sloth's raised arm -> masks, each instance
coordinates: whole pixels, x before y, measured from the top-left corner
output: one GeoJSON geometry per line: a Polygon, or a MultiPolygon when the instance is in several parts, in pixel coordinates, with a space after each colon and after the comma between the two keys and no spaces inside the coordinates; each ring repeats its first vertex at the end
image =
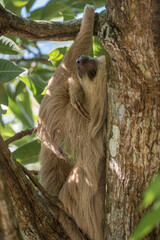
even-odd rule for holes
{"type": "Polygon", "coordinates": [[[64,65],[68,72],[72,72],[76,71],[76,59],[82,55],[87,55],[89,54],[92,42],[93,31],[94,23],[94,15],[95,17],[94,11],[94,7],[89,5],[87,5],[84,10],[84,14],[80,30],[77,36],[75,41],[66,54],[62,62],[63,65],[63,67],[64,65]]]}

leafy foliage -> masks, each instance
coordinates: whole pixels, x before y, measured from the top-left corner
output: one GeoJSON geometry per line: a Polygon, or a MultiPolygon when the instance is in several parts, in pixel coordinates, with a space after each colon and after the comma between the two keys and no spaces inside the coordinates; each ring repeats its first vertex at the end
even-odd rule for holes
{"type": "MultiPolygon", "coordinates": [[[[0,132],[3,138],[6,139],[27,128],[31,128],[35,126],[38,114],[39,107],[44,95],[48,81],[53,74],[68,50],[68,43],[54,44],[54,42],[34,41],[14,36],[0,36],[0,132]]],[[[76,18],[78,14],[83,12],[84,7],[86,3],[95,5],[95,8],[104,6],[106,1],[92,0],[84,1],[62,0],[47,0],[42,3],[42,1],[30,0],[8,0],[6,1],[1,1],[4,7],[19,16],[26,17],[36,20],[50,20],[54,19],[56,21],[68,20],[76,18]],[[39,5],[34,5],[39,2],[39,5]]],[[[40,149],[40,144],[37,140],[35,135],[31,135],[14,142],[10,147],[16,159],[23,164],[28,164],[37,162],[40,149]]],[[[104,52],[98,38],[94,38],[94,44],[91,52],[91,56],[96,56],[104,54],[104,52]]]]}
{"type": "Polygon", "coordinates": [[[37,162],[38,157],[40,149],[40,143],[36,140],[32,140],[34,141],[31,141],[27,143],[22,146],[21,146],[13,152],[13,156],[20,162],[23,164],[27,164],[28,162],[31,163],[37,162]]]}
{"type": "Polygon", "coordinates": [[[4,54],[11,54],[9,55],[15,54],[13,55],[20,53],[20,49],[15,42],[8,38],[3,36],[1,36],[0,39],[0,52],[4,54]]]}
{"type": "Polygon", "coordinates": [[[7,60],[1,59],[0,60],[0,81],[1,83],[6,82],[7,82],[13,79],[23,72],[25,70],[23,70],[15,64],[7,60]]]}

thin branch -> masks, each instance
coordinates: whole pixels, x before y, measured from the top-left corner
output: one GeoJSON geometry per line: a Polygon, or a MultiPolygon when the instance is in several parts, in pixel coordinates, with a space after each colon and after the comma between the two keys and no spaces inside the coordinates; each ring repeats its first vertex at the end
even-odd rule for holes
{"type": "MultiPolygon", "coordinates": [[[[32,134],[37,132],[37,128],[33,128],[31,129],[27,129],[17,133],[13,136],[10,138],[6,140],[5,141],[6,144],[8,145],[13,142],[22,138],[28,135],[32,135],[32,134]]],[[[67,155],[64,151],[61,145],[59,148],[59,155],[60,153],[59,157],[61,157],[65,159],[67,161],[69,161],[69,159],[67,155]]]]}
{"type": "MultiPolygon", "coordinates": [[[[76,235],[78,240],[83,240],[88,239],[81,231],[75,223],[67,214],[64,210],[63,207],[63,203],[56,197],[58,196],[52,196],[46,192],[42,186],[32,174],[32,173],[21,164],[18,161],[17,163],[21,168],[23,171],[29,178],[41,193],[41,197],[44,197],[41,199],[43,199],[51,211],[55,219],[59,220],[66,231],[67,228],[68,230],[68,225],[71,232],[73,232],[72,234],[76,235]]],[[[2,138],[0,137],[1,142],[3,145],[3,148],[1,148],[5,151],[5,155],[7,152],[7,158],[10,158],[10,154],[11,154],[9,150],[4,144],[9,144],[10,143],[14,141],[22,138],[27,135],[30,135],[38,130],[35,128],[36,129],[33,128],[34,129],[29,129],[22,131],[18,133],[14,136],[5,141],[5,143],[4,143],[2,138]]],[[[67,162],[68,161],[68,157],[64,152],[62,147],[60,145],[60,153],[62,157],[66,158],[67,162]]],[[[12,161],[14,159],[13,155],[12,157],[12,161]]]]}
{"type": "Polygon", "coordinates": [[[10,138],[5,141],[8,146],[10,143],[11,143],[24,137],[24,136],[31,135],[34,133],[36,133],[37,129],[35,128],[31,128],[33,129],[27,129],[20,132],[16,134],[10,138]]]}
{"type": "Polygon", "coordinates": [[[51,66],[51,60],[50,62],[47,58],[41,57],[35,57],[31,58],[27,58],[29,59],[21,58],[16,58],[18,59],[14,58],[12,59],[11,57],[10,61],[12,61],[18,64],[18,63],[22,61],[27,62],[40,62],[46,64],[50,64],[51,66]]]}
{"type": "MultiPolygon", "coordinates": [[[[20,225],[20,229],[26,236],[33,232],[38,234],[38,236],[41,236],[40,239],[44,239],[44,237],[47,239],[52,239],[50,238],[57,239],[63,239],[64,232],[59,224],[57,224],[57,219],[51,215],[51,214],[48,210],[48,208],[44,202],[43,198],[39,195],[33,186],[30,182],[26,177],[22,169],[16,161],[10,151],[0,134],[0,162],[3,164],[4,168],[3,174],[5,174],[7,182],[12,198],[17,218],[20,225]],[[46,224],[46,218],[47,220],[47,227],[46,224]]],[[[58,211],[55,207],[55,211],[59,212],[58,211]]],[[[67,237],[66,235],[66,239],[68,239],[67,237]]]]}
{"type": "MultiPolygon", "coordinates": [[[[52,196],[51,196],[46,192],[42,186],[32,174],[30,171],[21,164],[18,161],[18,163],[24,172],[31,180],[34,184],[40,191],[45,198],[53,204],[54,204],[59,201],[60,204],[60,201],[56,198],[55,198],[52,196]]],[[[8,145],[13,142],[22,138],[27,135],[30,135],[36,132],[38,130],[35,128],[31,128],[33,129],[27,129],[16,134],[12,137],[8,139],[5,141],[7,145],[8,145]]]]}
{"type": "Polygon", "coordinates": [[[18,162],[18,163],[24,172],[30,179],[34,184],[40,191],[45,198],[52,204],[54,204],[52,205],[58,204],[58,206],[62,205],[62,204],[58,199],[57,197],[52,196],[46,192],[42,186],[38,181],[27,168],[26,168],[21,164],[18,162]]]}
{"type": "MultiPolygon", "coordinates": [[[[17,16],[4,8],[3,8],[1,4],[0,5],[0,35],[8,34],[27,38],[27,39],[38,40],[54,40],[58,41],[71,40],[75,39],[76,36],[79,31],[81,23],[81,19],[72,20],[63,22],[59,22],[36,20],[25,19],[17,16]]],[[[97,33],[99,25],[99,18],[97,12],[95,15],[95,25],[94,32],[97,36],[97,33]]]]}
{"type": "Polygon", "coordinates": [[[39,171],[37,170],[29,170],[30,173],[35,176],[39,175],[39,171]]]}

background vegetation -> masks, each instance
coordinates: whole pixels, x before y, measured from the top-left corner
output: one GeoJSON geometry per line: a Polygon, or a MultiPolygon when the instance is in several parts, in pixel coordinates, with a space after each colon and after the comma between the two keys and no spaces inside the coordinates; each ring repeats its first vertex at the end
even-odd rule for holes
{"type": "MultiPolygon", "coordinates": [[[[73,42],[32,41],[27,39],[11,36],[1,36],[0,39],[0,131],[3,138],[6,139],[12,136],[23,129],[35,127],[40,104],[43,98],[48,81],[54,73],[61,60],[68,49],[68,46],[73,42]]],[[[23,17],[27,17],[31,19],[62,21],[73,19],[77,17],[81,17],[85,4],[85,1],[74,1],[70,0],[56,1],[47,1],[44,7],[44,1],[26,0],[22,1],[18,0],[12,0],[8,1],[3,1],[3,6],[19,16],[23,17]]],[[[37,163],[38,159],[38,155],[40,150],[40,145],[35,136],[33,135],[14,142],[14,145],[10,146],[16,159],[23,164],[37,163]]],[[[97,37],[94,37],[93,42],[93,47],[90,55],[96,57],[105,53],[97,37]]],[[[104,1],[94,1],[95,8],[99,8],[104,6],[104,1]]],[[[93,1],[88,1],[88,3],[93,3],[93,1]]]]}

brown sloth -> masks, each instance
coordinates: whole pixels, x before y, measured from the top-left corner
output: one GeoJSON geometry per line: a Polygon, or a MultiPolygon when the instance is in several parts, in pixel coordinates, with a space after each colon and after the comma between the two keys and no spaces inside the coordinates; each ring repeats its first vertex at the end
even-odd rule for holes
{"type": "Polygon", "coordinates": [[[106,128],[105,124],[106,120],[106,107],[107,103],[106,84],[106,68],[105,57],[91,58],[85,55],[89,54],[92,42],[93,29],[94,25],[94,7],[87,5],[84,10],[84,14],[80,30],[74,43],[66,54],[56,72],[49,82],[47,91],[41,105],[38,122],[38,135],[42,143],[40,158],[41,163],[40,180],[45,190],[54,196],[58,196],[58,199],[64,204],[64,209],[67,213],[76,223],[79,228],[92,240],[104,240],[104,222],[105,180],[105,142],[106,128]],[[65,157],[60,148],[61,144],[66,154],[74,159],[76,163],[74,165],[65,157]]]}

